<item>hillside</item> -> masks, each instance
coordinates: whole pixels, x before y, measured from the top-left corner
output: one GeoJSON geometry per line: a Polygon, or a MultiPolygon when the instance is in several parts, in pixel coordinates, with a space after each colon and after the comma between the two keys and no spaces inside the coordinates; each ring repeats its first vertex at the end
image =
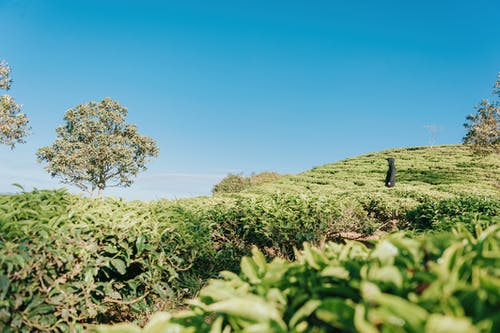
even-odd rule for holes
{"type": "Polygon", "coordinates": [[[261,194],[278,192],[329,195],[340,196],[362,194],[374,194],[402,198],[421,198],[422,196],[436,198],[446,198],[458,195],[477,195],[500,196],[500,155],[492,155],[482,158],[475,156],[463,145],[445,145],[432,147],[420,147],[393,149],[364,155],[317,167],[310,170],[296,175],[284,176],[278,180],[253,187],[247,193],[261,194]],[[396,182],[396,187],[389,189],[384,186],[388,157],[394,157],[397,171],[396,182]]]}

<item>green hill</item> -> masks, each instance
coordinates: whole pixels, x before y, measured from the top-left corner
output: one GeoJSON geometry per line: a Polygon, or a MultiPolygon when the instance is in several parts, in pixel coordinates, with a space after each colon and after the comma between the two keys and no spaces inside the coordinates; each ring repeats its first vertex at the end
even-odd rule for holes
{"type": "Polygon", "coordinates": [[[443,146],[393,149],[364,155],[317,167],[297,175],[286,176],[276,181],[267,183],[254,187],[246,192],[255,193],[272,193],[276,192],[321,194],[328,195],[343,195],[357,193],[371,194],[376,193],[383,193],[395,197],[430,196],[438,198],[469,194],[500,196],[500,155],[495,154],[482,158],[475,156],[464,145],[445,145],[443,146]],[[397,173],[397,187],[389,189],[384,186],[388,157],[395,157],[397,173]]]}

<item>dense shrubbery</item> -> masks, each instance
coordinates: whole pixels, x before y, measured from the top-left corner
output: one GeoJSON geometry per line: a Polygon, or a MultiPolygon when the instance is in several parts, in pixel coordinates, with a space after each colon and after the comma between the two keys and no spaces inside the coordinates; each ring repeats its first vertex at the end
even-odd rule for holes
{"type": "Polygon", "coordinates": [[[114,199],[99,200],[74,196],[62,191],[36,191],[29,193],[0,196],[0,324],[6,331],[58,330],[67,331],[69,327],[91,322],[113,322],[127,320],[142,320],[152,312],[177,305],[185,297],[192,297],[208,278],[216,276],[223,269],[237,270],[239,259],[248,253],[253,244],[265,249],[268,257],[279,256],[293,259],[293,246],[298,246],[304,241],[320,244],[342,231],[350,230],[369,231],[373,226],[362,209],[346,209],[342,203],[327,199],[285,195],[277,195],[267,197],[213,200],[197,205],[189,201],[126,202],[114,199]]]}
{"type": "Polygon", "coordinates": [[[158,313],[143,330],[130,324],[96,328],[99,333],[124,332],[187,332],[349,332],[375,333],[382,332],[454,332],[459,333],[498,332],[500,328],[500,271],[500,221],[490,219],[491,227],[483,231],[478,228],[476,234],[465,230],[428,235],[410,239],[401,234],[395,234],[376,242],[374,248],[368,248],[364,244],[351,241],[344,245],[331,243],[321,250],[306,245],[296,261],[291,263],[278,258],[268,264],[260,251],[254,249],[253,256],[242,258],[240,276],[230,272],[222,273],[224,280],[212,280],[191,304],[191,309],[174,315],[158,313]]]}
{"type": "Polygon", "coordinates": [[[463,197],[451,198],[437,201],[427,200],[410,211],[406,215],[406,219],[409,223],[409,227],[418,229],[449,230],[452,225],[449,218],[460,217],[466,215],[500,216],[500,200],[490,197],[467,196],[463,197]]]}
{"type": "MultiPolygon", "coordinates": [[[[209,278],[215,277],[222,270],[238,271],[240,258],[249,254],[253,245],[259,247],[268,258],[296,259],[294,250],[306,242],[319,247],[346,231],[369,235],[388,218],[394,218],[393,211],[405,206],[395,203],[386,206],[383,195],[374,199],[372,203],[348,198],[284,194],[261,196],[224,196],[193,200],[139,202],[127,202],[116,199],[90,199],[68,194],[64,191],[33,191],[35,192],[0,196],[0,331],[67,331],[88,323],[101,323],[123,321],[142,322],[154,311],[178,307],[184,298],[194,296],[209,278]]],[[[445,201],[437,204],[439,216],[454,216],[463,210],[498,216],[498,200],[470,198],[445,201]]],[[[432,223],[429,227],[445,229],[456,222],[448,220],[440,224],[432,223]]],[[[488,225],[489,221],[479,217],[468,226],[488,225]]],[[[428,212],[423,205],[414,211],[428,212]]]]}
{"type": "Polygon", "coordinates": [[[228,193],[237,193],[249,188],[251,184],[249,179],[243,175],[235,174],[230,174],[225,177],[217,184],[216,184],[212,190],[213,194],[228,193]]]}
{"type": "Polygon", "coordinates": [[[185,287],[194,292],[201,282],[223,266],[217,266],[209,226],[198,221],[196,217],[174,205],[168,207],[138,202],[129,203],[119,200],[93,200],[73,196],[61,191],[37,191],[13,196],[1,196],[0,201],[0,323],[4,331],[44,331],[53,330],[68,331],[70,326],[74,328],[80,323],[91,322],[113,322],[119,320],[139,320],[147,316],[151,311],[163,309],[176,302],[186,294],[185,287]],[[214,266],[208,270],[204,262],[212,262],[214,266]]]}

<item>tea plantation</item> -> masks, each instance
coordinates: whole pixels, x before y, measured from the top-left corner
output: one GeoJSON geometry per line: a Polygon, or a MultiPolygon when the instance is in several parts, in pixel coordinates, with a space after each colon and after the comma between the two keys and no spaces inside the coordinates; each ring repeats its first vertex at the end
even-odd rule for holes
{"type": "Polygon", "coordinates": [[[253,186],[243,192],[172,201],[130,202],[119,199],[95,199],[72,195],[63,190],[32,192],[0,196],[0,332],[73,331],[96,329],[105,332],[136,332],[158,311],[145,328],[146,332],[492,332],[499,329],[500,287],[499,237],[500,195],[500,156],[494,155],[479,159],[461,145],[390,150],[349,159],[253,186]],[[397,187],[388,189],[384,185],[388,157],[396,158],[397,187]],[[95,328],[94,324],[109,324],[129,321],[136,324],[95,328]]]}

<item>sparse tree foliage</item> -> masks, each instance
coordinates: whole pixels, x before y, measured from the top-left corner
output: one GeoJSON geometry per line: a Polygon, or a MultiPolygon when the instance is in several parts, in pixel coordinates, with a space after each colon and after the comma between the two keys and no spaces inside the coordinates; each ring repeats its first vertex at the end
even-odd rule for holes
{"type": "MultiPolygon", "coordinates": [[[[481,155],[486,155],[492,153],[500,153],[500,101],[498,100],[489,101],[485,99],[476,107],[477,111],[475,114],[469,115],[466,118],[468,122],[463,125],[468,130],[463,139],[463,143],[470,145],[475,153],[481,155]]],[[[499,77],[494,86],[494,90],[493,95],[500,99],[500,72],[499,77]]]]}
{"type": "MultiPolygon", "coordinates": [[[[25,143],[24,137],[27,136],[30,129],[28,125],[29,120],[25,114],[21,112],[21,106],[15,102],[13,98],[9,95],[2,95],[0,98],[0,144],[4,144],[14,148],[16,143],[25,143]]],[[[9,90],[12,82],[10,75],[11,70],[7,63],[3,61],[0,61],[0,89],[9,90]]]]}
{"type": "Polygon", "coordinates": [[[108,97],[99,102],[92,102],[78,105],[74,108],[67,111],[64,118],[65,124],[56,128],[57,140],[50,146],[40,148],[37,153],[38,161],[47,163],[46,170],[54,177],[59,177],[63,183],[72,184],[92,195],[96,189],[99,197],[105,187],[130,186],[133,182],[131,178],[146,168],[145,164],[152,157],[158,156],[159,150],[156,142],[151,138],[139,135],[136,126],[125,122],[128,110],[115,101],[108,97]]]}

